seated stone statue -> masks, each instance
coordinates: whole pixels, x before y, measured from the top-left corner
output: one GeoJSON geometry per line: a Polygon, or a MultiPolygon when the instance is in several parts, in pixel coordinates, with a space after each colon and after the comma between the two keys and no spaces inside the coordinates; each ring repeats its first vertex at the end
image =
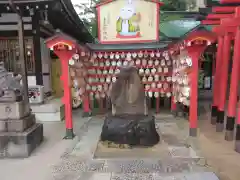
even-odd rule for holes
{"type": "Polygon", "coordinates": [[[19,79],[14,77],[10,75],[9,74],[4,67],[4,65],[1,61],[0,63],[0,102],[13,101],[21,101],[22,99],[22,86],[20,83],[19,79]]]}
{"type": "Polygon", "coordinates": [[[112,142],[116,144],[125,144],[133,146],[153,146],[159,142],[159,136],[155,128],[155,118],[153,115],[149,115],[147,109],[144,88],[138,73],[137,69],[133,67],[122,67],[119,74],[118,74],[116,82],[112,86],[110,95],[112,106],[112,113],[106,117],[102,130],[101,137],[101,141],[107,141],[112,142]]]}

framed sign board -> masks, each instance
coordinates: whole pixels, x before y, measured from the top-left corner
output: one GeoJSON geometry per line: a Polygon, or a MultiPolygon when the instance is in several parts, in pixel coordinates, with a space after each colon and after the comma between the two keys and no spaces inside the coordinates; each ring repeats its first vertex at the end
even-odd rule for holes
{"type": "Polygon", "coordinates": [[[157,0],[109,0],[105,1],[97,6],[98,26],[98,37],[101,44],[115,44],[132,43],[136,43],[155,42],[159,40],[159,15],[160,13],[159,8],[162,3],[157,0]]]}

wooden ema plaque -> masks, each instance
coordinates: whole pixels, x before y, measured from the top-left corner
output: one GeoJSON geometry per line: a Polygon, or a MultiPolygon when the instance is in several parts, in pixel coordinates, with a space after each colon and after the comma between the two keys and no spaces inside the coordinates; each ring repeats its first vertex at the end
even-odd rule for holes
{"type": "Polygon", "coordinates": [[[101,3],[97,5],[98,29],[98,35],[100,43],[105,44],[133,43],[137,43],[156,42],[159,40],[159,8],[162,3],[156,0],[109,0],[101,3]]]}

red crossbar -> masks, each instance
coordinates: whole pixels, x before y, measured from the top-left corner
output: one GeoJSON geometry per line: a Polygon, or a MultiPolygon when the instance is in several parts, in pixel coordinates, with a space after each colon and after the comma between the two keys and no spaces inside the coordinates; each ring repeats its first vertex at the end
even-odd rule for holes
{"type": "Polygon", "coordinates": [[[208,16],[207,14],[207,19],[217,19],[230,18],[234,17],[234,14],[209,14],[208,16]]]}
{"type": "Polygon", "coordinates": [[[220,3],[223,4],[227,4],[236,3],[240,3],[240,0],[220,0],[220,3]]]}
{"type": "Polygon", "coordinates": [[[228,7],[214,7],[212,8],[212,12],[217,13],[234,13],[235,12],[235,8],[237,7],[232,6],[234,7],[230,6],[228,7]]]}
{"type": "Polygon", "coordinates": [[[222,19],[221,21],[221,25],[226,26],[234,27],[239,26],[240,26],[240,18],[233,18],[231,19],[222,19]]]}
{"type": "Polygon", "coordinates": [[[220,20],[203,20],[202,19],[201,24],[206,25],[220,25],[220,20]]]}

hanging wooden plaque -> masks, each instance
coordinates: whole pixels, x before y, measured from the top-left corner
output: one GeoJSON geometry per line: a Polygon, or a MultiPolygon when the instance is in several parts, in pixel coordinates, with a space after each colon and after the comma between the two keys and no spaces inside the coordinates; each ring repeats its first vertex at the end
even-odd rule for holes
{"type": "Polygon", "coordinates": [[[105,44],[133,43],[138,43],[155,42],[159,40],[159,15],[160,13],[159,8],[162,3],[160,1],[154,0],[109,0],[105,1],[97,6],[98,26],[98,36],[100,43],[105,44]]]}

